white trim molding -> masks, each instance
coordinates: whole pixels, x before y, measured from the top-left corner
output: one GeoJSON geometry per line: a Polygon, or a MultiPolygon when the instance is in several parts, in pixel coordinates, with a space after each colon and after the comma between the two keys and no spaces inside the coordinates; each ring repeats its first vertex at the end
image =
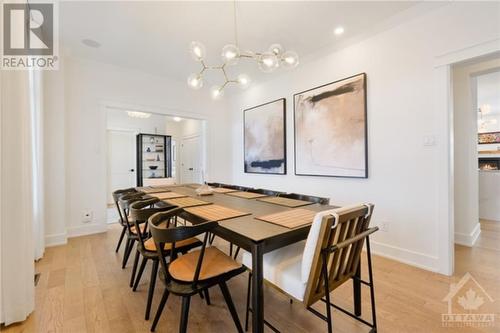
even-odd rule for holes
{"type": "Polygon", "coordinates": [[[62,233],[46,235],[45,236],[45,246],[48,247],[63,245],[67,244],[67,240],[68,236],[66,232],[62,233]]]}
{"type": "Polygon", "coordinates": [[[422,269],[440,273],[440,261],[438,257],[394,246],[370,240],[370,244],[372,253],[386,258],[417,267],[422,269]]]}
{"type": "Polygon", "coordinates": [[[71,226],[67,228],[68,238],[69,238],[88,235],[106,232],[108,229],[108,227],[106,223],[88,223],[90,224],[86,224],[77,226],[71,226]]]}
{"type": "Polygon", "coordinates": [[[470,234],[455,232],[455,244],[471,247],[475,244],[481,232],[480,223],[477,223],[476,225],[470,234]]]}

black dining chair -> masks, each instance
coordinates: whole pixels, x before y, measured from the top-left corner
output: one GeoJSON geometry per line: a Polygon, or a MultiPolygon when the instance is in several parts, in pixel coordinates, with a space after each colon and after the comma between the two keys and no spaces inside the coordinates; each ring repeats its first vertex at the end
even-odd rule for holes
{"type": "MultiPolygon", "coordinates": [[[[125,234],[127,238],[125,249],[122,261],[122,269],[125,268],[132,250],[135,243],[138,239],[139,235],[133,223],[129,219],[129,213],[130,205],[137,201],[143,200],[146,196],[146,194],[141,192],[123,195],[119,199],[119,205],[126,229],[125,234]]],[[[140,227],[145,228],[147,224],[144,224],[140,227]]]]}
{"type": "MultiPolygon", "coordinates": [[[[132,221],[138,233],[138,241],[136,249],[136,254],[132,271],[130,283],[130,287],[134,286],[132,291],[136,291],[142,275],[148,261],[152,261],[151,278],[150,276],[147,304],[145,314],[145,320],[149,320],[150,311],[155,287],[159,263],[156,245],[152,237],[150,237],[147,228],[147,221],[149,217],[156,213],[177,208],[176,206],[162,205],[160,208],[154,205],[161,202],[157,197],[135,202],[130,206],[129,221],[132,221]],[[142,255],[142,261],[136,276],[135,275],[139,259],[142,255]],[[141,228],[142,223],[146,225],[146,228],[141,228]]],[[[188,239],[181,241],[176,244],[178,251],[184,254],[192,249],[202,245],[202,242],[198,239],[193,237],[188,239]]],[[[171,244],[165,242],[163,255],[170,256],[171,244]]],[[[173,224],[175,227],[177,222],[174,218],[173,224]]],[[[206,295],[208,301],[210,296],[206,295]]]]}
{"type": "Polygon", "coordinates": [[[213,182],[206,182],[206,186],[207,185],[211,187],[222,187],[222,184],[221,183],[213,182]]]}
{"type": "Polygon", "coordinates": [[[329,204],[330,199],[329,198],[314,196],[301,194],[293,193],[283,193],[278,196],[281,197],[293,199],[305,201],[316,203],[323,205],[325,205],[329,204]]]}
{"type": "Polygon", "coordinates": [[[138,193],[138,191],[134,188],[129,188],[125,189],[120,189],[113,192],[112,195],[113,199],[119,215],[119,219],[118,221],[122,227],[122,230],[115,250],[116,254],[118,252],[124,237],[125,236],[127,227],[126,228],[125,220],[122,214],[122,211],[119,205],[119,200],[123,195],[138,193]]]}
{"type": "Polygon", "coordinates": [[[249,192],[263,194],[269,196],[278,196],[282,194],[285,194],[285,192],[275,191],[276,190],[260,189],[252,189],[247,191],[249,192]]]}
{"type": "Polygon", "coordinates": [[[230,279],[244,272],[244,267],[215,247],[211,246],[207,247],[209,235],[219,223],[213,221],[206,221],[189,213],[180,207],[171,211],[157,213],[149,218],[149,227],[153,237],[162,269],[163,278],[165,289],[153,322],[151,328],[152,333],[155,329],[170,294],[182,297],[182,307],[179,332],[183,333],[187,331],[190,302],[192,296],[212,287],[218,285],[223,295],[238,332],[243,332],[241,324],[226,283],[230,279]],[[177,257],[177,244],[184,240],[204,234],[201,249],[192,251],[184,255],[177,257]],[[172,222],[177,216],[191,222],[192,226],[171,226],[172,222]],[[171,251],[169,263],[165,260],[164,247],[167,242],[171,244],[171,251]],[[166,222],[166,226],[162,226],[162,222],[166,222]]]}
{"type": "Polygon", "coordinates": [[[253,189],[250,187],[248,187],[236,185],[225,184],[221,184],[220,188],[221,187],[222,187],[239,191],[243,191],[243,192],[253,189]]]}

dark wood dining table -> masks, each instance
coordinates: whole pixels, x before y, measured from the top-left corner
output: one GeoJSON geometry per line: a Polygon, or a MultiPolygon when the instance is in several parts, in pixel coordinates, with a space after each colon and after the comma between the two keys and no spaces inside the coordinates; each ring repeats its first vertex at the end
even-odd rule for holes
{"type": "MultiPolygon", "coordinates": [[[[215,235],[251,253],[252,257],[252,331],[259,333],[264,332],[263,255],[269,252],[306,239],[311,225],[291,229],[257,219],[260,216],[293,209],[288,207],[282,206],[253,199],[247,199],[219,193],[203,196],[198,196],[195,190],[199,184],[183,184],[169,187],[171,191],[200,199],[208,202],[244,212],[251,213],[250,215],[218,221],[218,226],[214,231],[215,235]]],[[[361,284],[357,278],[353,279],[354,287],[354,309],[357,316],[361,316],[361,284]]],[[[316,211],[322,211],[334,208],[336,206],[312,204],[300,208],[316,211]]],[[[358,278],[360,269],[358,266],[358,278]]]]}

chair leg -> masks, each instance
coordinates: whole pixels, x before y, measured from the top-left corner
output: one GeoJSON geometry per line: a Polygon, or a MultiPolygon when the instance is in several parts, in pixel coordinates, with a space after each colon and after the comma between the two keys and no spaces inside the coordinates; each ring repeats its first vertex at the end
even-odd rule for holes
{"type": "Polygon", "coordinates": [[[324,283],[325,291],[326,303],[327,321],[328,329],[328,333],[332,333],[333,331],[333,327],[332,323],[330,295],[329,286],[328,269],[326,255],[322,254],[323,261],[323,265],[322,270],[324,283]]]}
{"type": "Polygon", "coordinates": [[[248,331],[249,316],[250,308],[250,301],[252,274],[253,273],[249,272],[248,284],[247,289],[246,310],[245,323],[245,331],[248,331]]]}
{"type": "Polygon", "coordinates": [[[169,296],[169,293],[167,289],[165,289],[160,302],[154,319],[150,330],[152,332],[156,331],[155,330],[160,317],[161,317],[162,312],[167,301],[169,296]]]}
{"type": "Polygon", "coordinates": [[[230,293],[226,284],[225,281],[219,283],[220,288],[222,292],[228,307],[234,322],[238,332],[242,333],[243,331],[239,318],[232,300],[230,293]]]}
{"type": "Polygon", "coordinates": [[[237,245],[235,253],[233,257],[234,260],[236,260],[240,250],[240,247],[238,246],[237,245]]]}
{"type": "Polygon", "coordinates": [[[191,300],[190,296],[183,296],[182,301],[181,319],[180,321],[179,332],[182,333],[186,333],[187,331],[188,320],[189,314],[190,300],[191,300]]]}
{"type": "Polygon", "coordinates": [[[233,249],[233,243],[230,243],[229,256],[232,257],[233,249]]]}
{"type": "Polygon", "coordinates": [[[371,253],[369,237],[367,237],[366,244],[367,247],[368,269],[370,285],[371,308],[372,310],[372,320],[374,332],[376,332],[377,328],[376,313],[375,296],[374,285],[372,268],[371,253]]]}
{"type": "Polygon", "coordinates": [[[130,282],[129,283],[129,287],[131,287],[132,289],[135,279],[135,277],[139,260],[140,254],[140,253],[136,248],[136,254],[134,260],[133,266],[131,274],[130,282]]]}
{"type": "Polygon", "coordinates": [[[139,270],[137,274],[135,282],[132,290],[135,292],[137,288],[141,278],[147,262],[149,260],[145,257],[144,257],[139,268],[139,270]]]}
{"type": "Polygon", "coordinates": [[[211,305],[209,291],[208,289],[204,289],[203,291],[207,305],[211,305]]]}
{"type": "Polygon", "coordinates": [[[124,237],[126,232],[126,226],[124,226],[123,225],[122,230],[117,246],[115,250],[116,254],[118,252],[124,237]]]}
{"type": "Polygon", "coordinates": [[[145,320],[149,320],[151,306],[154,293],[155,285],[157,276],[159,260],[153,260],[153,265],[151,273],[150,284],[149,286],[148,297],[145,316],[145,320]]]}
{"type": "Polygon", "coordinates": [[[127,244],[127,248],[124,257],[123,256],[122,269],[124,269],[125,268],[128,261],[129,256],[132,251],[132,249],[134,245],[135,239],[128,239],[127,244]]]}

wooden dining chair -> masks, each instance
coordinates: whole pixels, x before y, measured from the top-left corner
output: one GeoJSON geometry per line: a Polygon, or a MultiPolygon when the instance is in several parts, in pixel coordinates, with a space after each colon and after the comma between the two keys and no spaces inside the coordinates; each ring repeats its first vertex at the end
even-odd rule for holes
{"type": "MultiPolygon", "coordinates": [[[[122,261],[122,269],[125,268],[132,250],[135,243],[138,239],[139,235],[133,223],[129,219],[129,213],[130,205],[139,200],[143,200],[146,195],[147,194],[140,192],[122,195],[119,199],[119,205],[126,229],[125,234],[127,238],[125,249],[122,261]]],[[[145,224],[140,227],[145,227],[145,224]]]]}
{"type": "MultiPolygon", "coordinates": [[[[139,234],[134,263],[131,276],[130,285],[136,291],[142,275],[148,261],[152,261],[151,277],[149,283],[148,296],[145,314],[145,320],[149,320],[150,311],[155,287],[159,263],[156,245],[153,239],[149,234],[147,230],[147,222],[150,216],[156,213],[177,208],[176,206],[162,205],[160,208],[154,205],[162,202],[157,198],[151,198],[146,200],[136,201],[130,206],[129,221],[133,221],[135,228],[139,234]],[[143,257],[136,277],[135,275],[138,263],[141,256],[143,257]],[[146,225],[146,228],[141,228],[142,224],[146,225]]],[[[201,241],[193,237],[176,243],[179,252],[186,253],[192,249],[202,245],[201,241]]],[[[166,257],[170,255],[171,243],[165,243],[163,253],[166,257]]],[[[174,217],[173,226],[176,226],[177,222],[174,217]]],[[[208,302],[209,298],[208,293],[206,296],[208,302]]]]}
{"type": "MultiPolygon", "coordinates": [[[[264,277],[269,283],[273,284],[289,296],[303,303],[308,310],[326,322],[329,333],[333,332],[331,306],[336,309],[369,326],[372,333],[377,331],[374,287],[369,236],[376,231],[377,227],[369,228],[374,205],[368,204],[347,207],[321,212],[317,214],[312,225],[306,241],[293,244],[265,254],[263,259],[264,277]],[[330,293],[351,279],[370,287],[371,311],[372,321],[371,323],[331,302],[330,293]],[[368,281],[362,280],[360,276],[361,262],[361,255],[365,240],[367,253],[368,281]],[[321,300],[326,304],[326,316],[310,306],[321,300]]],[[[245,252],[242,259],[243,264],[251,270],[252,264],[251,253],[245,252]]],[[[246,321],[245,326],[248,329],[249,304],[251,285],[249,277],[248,287],[246,321]]],[[[276,329],[266,321],[265,323],[276,331],[276,329]]]]}
{"type": "Polygon", "coordinates": [[[122,211],[119,205],[119,199],[123,196],[127,194],[139,193],[138,192],[135,188],[128,188],[126,189],[120,189],[113,192],[112,191],[112,196],[119,215],[119,219],[118,221],[122,227],[122,230],[115,250],[116,254],[118,252],[126,232],[127,228],[125,224],[125,220],[122,214],[122,211]]]}
{"type": "Polygon", "coordinates": [[[190,302],[192,296],[214,286],[219,285],[238,332],[243,332],[242,327],[235,308],[226,282],[230,279],[244,272],[246,268],[215,247],[211,246],[207,247],[209,234],[219,225],[214,221],[205,221],[180,208],[169,211],[157,213],[149,218],[149,225],[156,247],[161,266],[161,273],[164,274],[165,289],[150,330],[154,331],[170,294],[182,296],[182,308],[179,332],[183,333],[187,331],[190,302]],[[201,249],[192,251],[184,255],[177,256],[178,250],[177,245],[185,240],[200,235],[204,235],[201,249]],[[191,226],[171,226],[172,222],[177,216],[191,222],[191,226]],[[171,244],[169,264],[165,258],[164,249],[165,244],[171,244]],[[166,222],[166,226],[162,226],[162,222],[166,222]]]}
{"type": "Polygon", "coordinates": [[[329,198],[307,195],[292,193],[283,193],[278,196],[282,197],[299,200],[311,202],[316,203],[323,205],[325,205],[329,204],[330,199],[329,198]]]}

